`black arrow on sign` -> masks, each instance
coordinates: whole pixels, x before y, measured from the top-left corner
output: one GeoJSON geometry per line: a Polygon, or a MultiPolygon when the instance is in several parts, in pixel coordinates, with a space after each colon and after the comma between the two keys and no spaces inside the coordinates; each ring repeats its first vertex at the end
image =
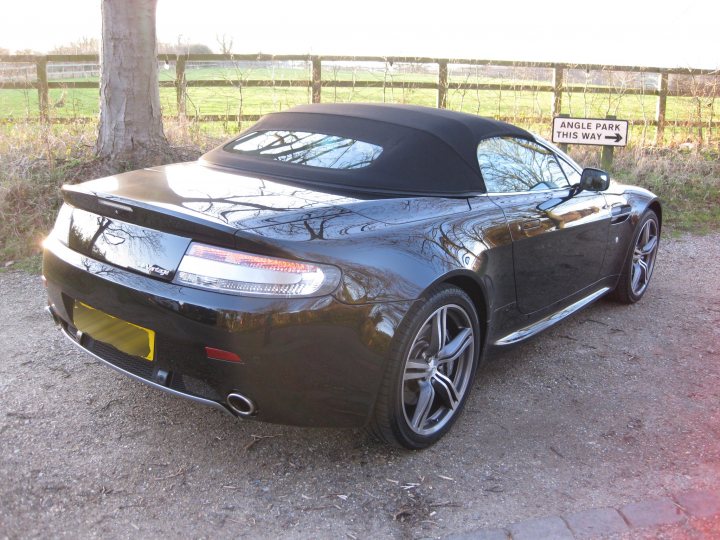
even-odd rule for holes
{"type": "Polygon", "coordinates": [[[616,135],[608,136],[606,134],[605,139],[610,139],[616,141],[614,142],[619,142],[622,140],[622,136],[618,133],[614,134],[616,135]]]}

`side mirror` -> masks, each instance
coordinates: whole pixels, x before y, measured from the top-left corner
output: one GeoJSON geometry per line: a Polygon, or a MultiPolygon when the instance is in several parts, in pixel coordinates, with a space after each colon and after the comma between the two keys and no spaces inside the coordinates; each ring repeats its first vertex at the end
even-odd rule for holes
{"type": "Polygon", "coordinates": [[[586,168],[583,169],[579,185],[580,190],[596,191],[596,192],[608,190],[610,182],[610,178],[608,173],[602,170],[593,168],[586,168]]]}

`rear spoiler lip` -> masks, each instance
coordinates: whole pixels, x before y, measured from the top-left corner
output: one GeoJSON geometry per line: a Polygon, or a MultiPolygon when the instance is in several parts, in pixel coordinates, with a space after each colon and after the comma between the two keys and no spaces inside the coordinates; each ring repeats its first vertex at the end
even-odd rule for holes
{"type": "Polygon", "coordinates": [[[127,222],[183,237],[195,241],[264,255],[291,258],[298,258],[292,255],[292,250],[278,242],[253,233],[253,229],[240,229],[213,219],[201,214],[187,213],[135,200],[85,189],[77,185],[63,185],[62,190],[63,200],[71,206],[113,219],[127,222]]]}
{"type": "Polygon", "coordinates": [[[181,212],[168,207],[155,205],[100,192],[91,191],[75,185],[64,185],[61,189],[64,202],[70,205],[96,214],[177,235],[215,244],[219,244],[229,247],[235,247],[235,234],[239,230],[232,226],[202,215],[191,212],[181,212]]]}

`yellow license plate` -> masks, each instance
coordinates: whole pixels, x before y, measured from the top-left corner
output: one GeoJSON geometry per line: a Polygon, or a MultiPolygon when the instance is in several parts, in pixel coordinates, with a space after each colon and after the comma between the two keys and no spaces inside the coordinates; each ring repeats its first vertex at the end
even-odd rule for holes
{"type": "Polygon", "coordinates": [[[151,330],[117,318],[103,312],[76,300],[73,309],[73,323],[76,328],[93,339],[110,345],[127,354],[143,358],[149,361],[154,361],[154,352],[155,332],[151,330]]]}

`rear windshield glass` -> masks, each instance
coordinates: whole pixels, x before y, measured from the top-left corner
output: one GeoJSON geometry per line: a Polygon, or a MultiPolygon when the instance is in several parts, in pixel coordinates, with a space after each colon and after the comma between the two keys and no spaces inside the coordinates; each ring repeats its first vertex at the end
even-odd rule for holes
{"type": "Polygon", "coordinates": [[[339,136],[297,131],[269,130],[252,132],[226,145],[225,149],[230,151],[277,161],[330,169],[357,169],[366,167],[378,158],[383,151],[382,147],[365,142],[339,136]]]}

